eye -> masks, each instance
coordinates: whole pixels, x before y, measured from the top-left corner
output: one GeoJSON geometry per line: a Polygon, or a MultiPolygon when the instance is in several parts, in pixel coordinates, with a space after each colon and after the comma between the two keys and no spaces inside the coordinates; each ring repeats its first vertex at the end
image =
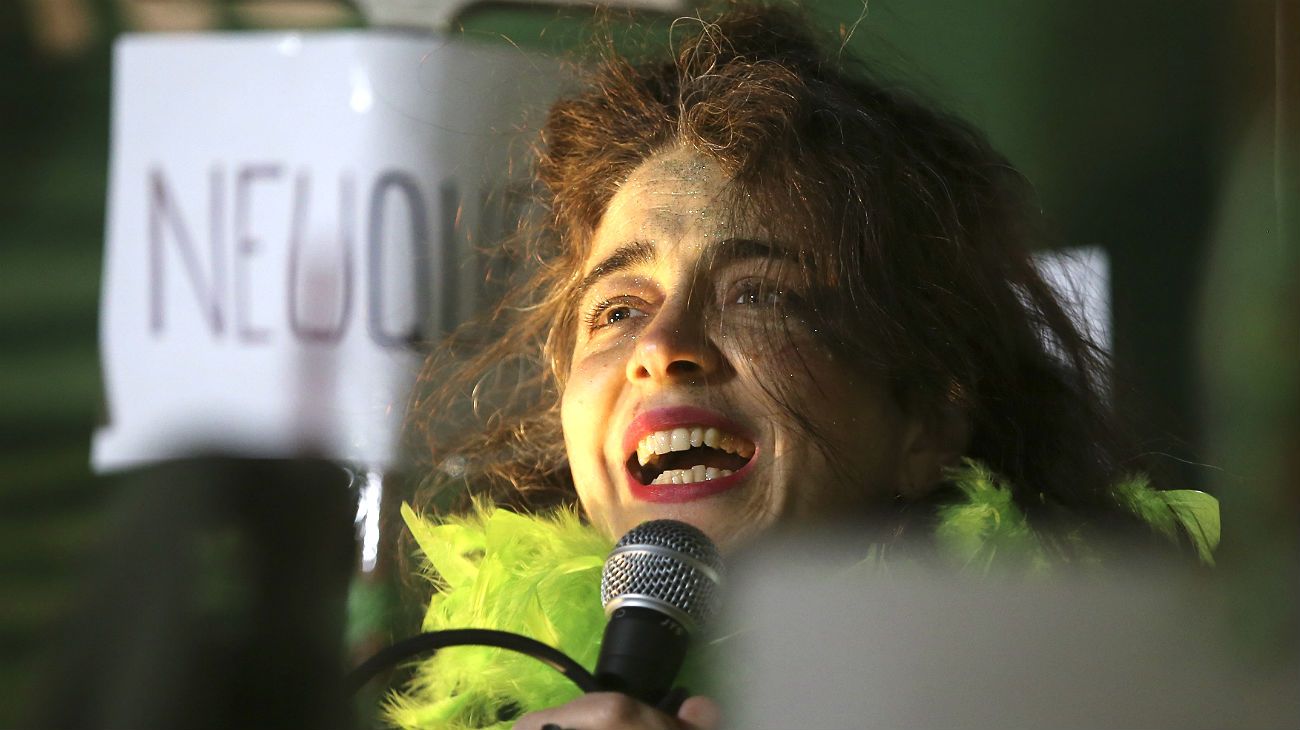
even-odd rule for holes
{"type": "Polygon", "coordinates": [[[647,316],[644,303],[633,297],[619,297],[611,300],[603,300],[595,304],[588,313],[585,318],[588,331],[595,331],[604,328],[618,325],[626,321],[647,316]]]}
{"type": "Polygon", "coordinates": [[[748,279],[738,283],[732,290],[732,294],[728,299],[730,304],[746,306],[762,305],[768,307],[783,307],[795,300],[791,294],[783,290],[773,282],[759,279],[748,279]]]}

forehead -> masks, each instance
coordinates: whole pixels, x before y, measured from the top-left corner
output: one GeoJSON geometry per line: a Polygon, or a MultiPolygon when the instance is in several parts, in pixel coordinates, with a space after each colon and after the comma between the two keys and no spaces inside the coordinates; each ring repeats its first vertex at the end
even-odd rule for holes
{"type": "Polygon", "coordinates": [[[611,251],[632,241],[641,241],[660,247],[684,243],[698,245],[745,233],[744,226],[738,225],[727,194],[729,177],[717,163],[704,155],[679,147],[652,156],[635,169],[612,198],[595,232],[592,249],[588,257],[587,268],[611,251]]]}

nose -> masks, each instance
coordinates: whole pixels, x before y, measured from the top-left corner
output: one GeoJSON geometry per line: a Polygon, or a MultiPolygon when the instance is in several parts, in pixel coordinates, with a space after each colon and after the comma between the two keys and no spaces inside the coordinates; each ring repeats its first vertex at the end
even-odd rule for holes
{"type": "Polygon", "coordinates": [[[638,335],[636,345],[627,367],[627,377],[632,382],[663,382],[703,377],[715,374],[722,365],[722,354],[708,332],[701,314],[694,311],[684,303],[673,303],[660,309],[638,335]]]}

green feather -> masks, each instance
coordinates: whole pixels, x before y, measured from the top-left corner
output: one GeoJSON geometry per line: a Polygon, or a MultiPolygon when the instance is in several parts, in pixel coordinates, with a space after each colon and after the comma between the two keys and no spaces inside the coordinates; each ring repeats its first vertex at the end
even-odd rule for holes
{"type": "MultiPolygon", "coordinates": [[[[523,634],[559,649],[588,668],[593,668],[605,620],[599,597],[600,573],[612,542],[582,523],[572,510],[532,518],[481,505],[466,515],[447,518],[440,524],[422,517],[404,504],[401,514],[430,566],[429,576],[438,590],[432,598],[422,626],[425,632],[451,628],[492,628],[523,634]]],[[[515,714],[558,705],[577,697],[579,690],[555,670],[531,658],[511,652],[484,647],[454,647],[416,664],[411,684],[388,699],[385,710],[388,721],[400,728],[509,728],[515,714]]]]}
{"type": "Polygon", "coordinates": [[[1035,571],[1047,570],[1050,562],[1041,542],[1032,531],[1023,513],[1013,501],[1012,490],[981,464],[967,459],[961,466],[947,471],[946,478],[964,495],[965,501],[940,507],[935,537],[941,554],[961,571],[982,575],[996,567],[1035,571]]]}
{"type": "MultiPolygon", "coordinates": [[[[948,471],[946,479],[961,491],[965,501],[940,507],[935,535],[941,554],[961,571],[983,575],[995,568],[1041,572],[1050,570],[1053,560],[1040,537],[1036,535],[1020,509],[1013,500],[1011,487],[977,461],[965,460],[961,466],[948,471]]],[[[1221,538],[1218,501],[1208,494],[1193,490],[1155,490],[1144,475],[1134,475],[1123,480],[1111,489],[1116,504],[1138,517],[1154,531],[1172,542],[1177,542],[1180,534],[1188,537],[1203,564],[1214,565],[1213,554],[1221,538]]],[[[1074,543],[1078,558],[1094,563],[1100,559],[1089,550],[1077,534],[1066,533],[1063,538],[1074,543]]]]}
{"type": "Polygon", "coordinates": [[[1220,522],[1218,501],[1206,493],[1194,490],[1157,490],[1151,487],[1145,476],[1131,476],[1116,486],[1113,491],[1118,502],[1146,522],[1153,530],[1175,542],[1180,532],[1191,542],[1202,562],[1207,565],[1214,565],[1213,554],[1220,540],[1220,522]]]}

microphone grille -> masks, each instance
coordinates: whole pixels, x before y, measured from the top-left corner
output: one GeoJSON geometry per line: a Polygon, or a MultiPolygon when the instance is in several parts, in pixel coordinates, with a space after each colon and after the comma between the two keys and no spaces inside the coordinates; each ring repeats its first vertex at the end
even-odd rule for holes
{"type": "Polygon", "coordinates": [[[720,553],[709,538],[696,527],[674,520],[655,520],[640,525],[621,537],[606,562],[602,576],[601,595],[607,614],[624,605],[648,606],[672,615],[691,633],[707,621],[716,610],[717,594],[723,571],[720,553]]]}

